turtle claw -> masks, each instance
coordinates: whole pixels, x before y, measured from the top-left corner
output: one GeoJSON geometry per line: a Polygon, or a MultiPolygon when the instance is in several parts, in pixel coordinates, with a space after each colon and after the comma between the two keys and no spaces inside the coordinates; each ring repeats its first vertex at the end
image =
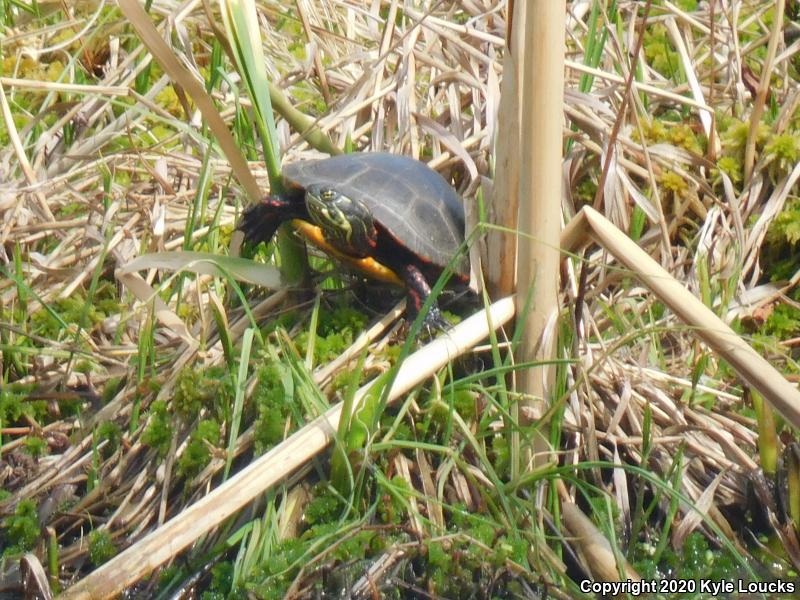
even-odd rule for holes
{"type": "MultiPolygon", "coordinates": [[[[410,264],[405,266],[403,275],[407,288],[407,306],[406,310],[408,323],[412,323],[417,317],[422,309],[425,299],[431,295],[431,289],[424,276],[417,266],[410,264]]],[[[433,302],[423,320],[423,328],[430,338],[437,332],[445,331],[452,326],[443,316],[437,304],[433,302]]]]}
{"type": "MultiPolygon", "coordinates": [[[[422,324],[418,333],[419,338],[427,340],[434,338],[439,334],[444,333],[452,327],[452,323],[445,318],[436,304],[434,304],[422,320],[422,324]]],[[[419,315],[418,310],[407,309],[405,319],[405,325],[404,330],[406,335],[419,315]]]]}
{"type": "MultiPolygon", "coordinates": [[[[424,319],[421,326],[416,334],[416,341],[424,343],[432,340],[447,331],[451,325],[445,320],[432,322],[428,319],[424,319]]],[[[402,339],[407,338],[411,330],[414,321],[411,317],[406,316],[399,329],[399,333],[402,339]]]]}
{"type": "Polygon", "coordinates": [[[440,333],[450,329],[452,325],[442,314],[438,306],[434,305],[433,304],[423,320],[423,326],[430,337],[433,337],[435,333],[440,333]]]}

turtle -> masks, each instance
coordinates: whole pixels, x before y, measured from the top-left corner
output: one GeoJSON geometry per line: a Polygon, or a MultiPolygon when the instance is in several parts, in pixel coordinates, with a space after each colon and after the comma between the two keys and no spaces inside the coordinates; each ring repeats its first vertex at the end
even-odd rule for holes
{"type": "MultiPolygon", "coordinates": [[[[407,291],[407,319],[414,321],[435,283],[447,265],[452,265],[454,287],[467,288],[469,281],[469,261],[465,253],[459,251],[464,239],[464,210],[462,200],[442,176],[422,162],[405,156],[378,152],[364,152],[288,163],[282,169],[283,193],[268,196],[245,211],[238,226],[245,234],[245,240],[255,244],[271,240],[280,224],[289,221],[303,236],[327,253],[374,279],[404,286],[407,291]]],[[[438,329],[448,327],[435,301],[424,318],[425,325],[438,329]]]]}

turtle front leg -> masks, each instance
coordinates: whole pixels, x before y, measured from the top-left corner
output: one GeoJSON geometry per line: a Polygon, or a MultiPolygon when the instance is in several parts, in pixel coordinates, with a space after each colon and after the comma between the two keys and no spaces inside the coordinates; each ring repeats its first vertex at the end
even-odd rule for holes
{"type": "MultiPolygon", "coordinates": [[[[413,322],[421,311],[424,303],[431,293],[431,288],[426,279],[418,267],[412,264],[403,266],[403,276],[407,289],[407,305],[406,309],[408,322],[413,322]]],[[[433,302],[425,316],[423,322],[426,328],[431,331],[435,330],[444,331],[452,326],[442,315],[437,303],[433,302]]]]}
{"type": "Polygon", "coordinates": [[[282,223],[296,218],[303,219],[309,219],[303,203],[284,199],[278,196],[267,196],[261,201],[245,210],[236,229],[243,231],[246,241],[256,244],[262,241],[269,242],[273,237],[277,229],[282,223]]]}

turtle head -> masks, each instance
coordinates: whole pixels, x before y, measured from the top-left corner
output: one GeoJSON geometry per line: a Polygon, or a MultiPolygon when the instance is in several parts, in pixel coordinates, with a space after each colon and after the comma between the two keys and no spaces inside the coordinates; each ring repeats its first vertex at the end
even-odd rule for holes
{"type": "Polygon", "coordinates": [[[332,245],[348,255],[361,257],[369,255],[375,244],[377,235],[372,214],[369,208],[362,202],[354,199],[329,186],[313,184],[306,187],[305,202],[310,218],[322,231],[326,240],[332,245]]]}

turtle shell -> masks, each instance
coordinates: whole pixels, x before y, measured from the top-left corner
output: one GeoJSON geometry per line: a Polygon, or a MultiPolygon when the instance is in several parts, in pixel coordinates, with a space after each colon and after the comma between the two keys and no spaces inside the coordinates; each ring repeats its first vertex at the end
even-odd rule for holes
{"type": "MultiPolygon", "coordinates": [[[[315,183],[332,188],[347,196],[363,203],[371,210],[376,224],[384,228],[398,245],[407,250],[423,264],[443,268],[456,256],[464,238],[464,211],[462,201],[453,189],[439,174],[423,163],[408,157],[384,153],[357,153],[316,160],[303,161],[286,164],[283,168],[283,176],[288,186],[304,188],[315,183]]],[[[453,266],[456,274],[463,279],[469,278],[469,266],[467,257],[461,254],[453,266]]],[[[392,248],[383,248],[382,252],[389,252],[392,248]]]]}

